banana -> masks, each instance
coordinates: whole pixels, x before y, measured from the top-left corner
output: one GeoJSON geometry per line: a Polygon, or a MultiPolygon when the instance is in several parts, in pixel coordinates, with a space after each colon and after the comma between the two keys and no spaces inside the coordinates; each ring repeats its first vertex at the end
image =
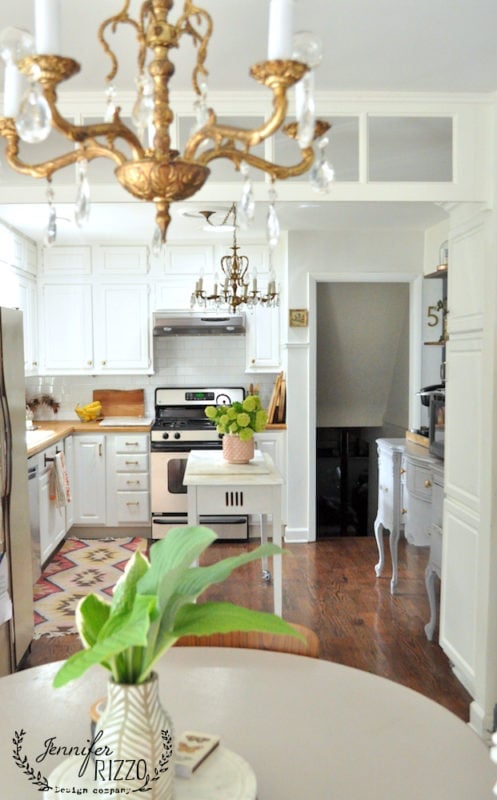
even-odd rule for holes
{"type": "Polygon", "coordinates": [[[84,406],[77,405],[75,408],[76,413],[82,421],[92,421],[96,419],[100,414],[102,409],[102,405],[99,401],[95,401],[84,406]]]}

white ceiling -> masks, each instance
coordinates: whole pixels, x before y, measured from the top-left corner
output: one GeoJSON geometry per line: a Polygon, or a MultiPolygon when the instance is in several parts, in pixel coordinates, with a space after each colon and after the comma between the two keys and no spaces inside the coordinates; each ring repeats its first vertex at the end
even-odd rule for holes
{"type": "MultiPolygon", "coordinates": [[[[316,30],[323,38],[325,56],[316,76],[317,90],[344,91],[495,92],[497,88],[497,2],[493,0],[376,0],[296,0],[296,30],[316,30]]],[[[203,0],[202,4],[212,15],[215,24],[208,60],[210,90],[252,90],[256,88],[248,73],[250,64],[265,58],[268,0],[203,0]]],[[[283,229],[312,229],[342,227],[400,227],[423,228],[442,219],[443,211],[432,203],[320,203],[317,195],[316,202],[305,208],[290,202],[278,204],[283,229]]],[[[120,10],[123,0],[86,3],[62,0],[62,51],[80,61],[83,70],[67,85],[67,89],[102,92],[108,63],[97,40],[96,30],[103,17],[120,10]]],[[[146,240],[153,227],[153,210],[141,204],[125,202],[118,204],[94,205],[89,229],[84,233],[60,220],[59,235],[77,240],[101,235],[113,228],[118,239],[133,238],[139,230],[146,240]]],[[[1,183],[8,183],[7,167],[0,181],[0,217],[36,238],[40,238],[46,219],[46,206],[11,205],[1,183]]],[[[17,0],[14,4],[2,2],[0,6],[0,30],[9,25],[33,29],[33,0],[17,0]]],[[[189,46],[182,46],[175,54],[177,66],[173,89],[186,90],[190,87],[191,54],[189,46]]],[[[132,90],[135,70],[134,59],[126,58],[132,47],[132,39],[124,36],[120,59],[122,68],[117,83],[119,90],[132,90]]],[[[203,236],[196,220],[180,218],[175,212],[174,238],[203,236]]],[[[58,216],[72,218],[71,207],[58,206],[58,216]]],[[[222,211],[227,205],[217,202],[208,205],[222,211]]],[[[264,226],[264,213],[259,212],[258,229],[264,226]]],[[[139,0],[131,0],[131,11],[139,7],[139,0]]],[[[204,200],[197,208],[207,206],[204,200]]]]}

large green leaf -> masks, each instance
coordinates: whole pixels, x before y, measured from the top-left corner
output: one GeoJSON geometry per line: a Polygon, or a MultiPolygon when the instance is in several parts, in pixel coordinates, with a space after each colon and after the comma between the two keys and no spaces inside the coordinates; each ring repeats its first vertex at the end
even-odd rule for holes
{"type": "MultiPolygon", "coordinates": [[[[150,616],[155,606],[155,597],[142,597],[137,595],[132,609],[109,618],[101,630],[97,639],[92,647],[76,653],[67,660],[57,673],[54,679],[54,687],[59,687],[76,678],[80,677],[90,666],[100,663],[107,663],[115,656],[131,648],[138,646],[144,647],[147,643],[147,634],[150,624],[150,616]]],[[[114,678],[123,683],[123,676],[114,674],[114,678]]]]}
{"type": "Polygon", "coordinates": [[[148,559],[138,549],[129,560],[123,574],[116,583],[113,593],[111,607],[113,615],[132,608],[137,589],[137,582],[146,574],[150,567],[148,559]]]}
{"type": "Polygon", "coordinates": [[[81,639],[85,647],[91,647],[96,641],[100,632],[106,623],[110,615],[111,608],[109,603],[99,596],[95,594],[91,594],[86,596],[78,603],[75,615],[77,628],[81,639]]]}
{"type": "Polygon", "coordinates": [[[257,611],[225,602],[208,602],[196,604],[189,604],[182,607],[177,614],[174,630],[174,635],[178,638],[185,635],[209,635],[215,633],[224,633],[237,630],[266,632],[270,633],[291,635],[300,638],[304,638],[291,625],[280,617],[266,612],[257,611]]]}
{"type": "Polygon", "coordinates": [[[206,603],[189,603],[182,606],[177,613],[173,631],[166,631],[157,645],[153,654],[149,660],[143,662],[143,670],[139,678],[139,682],[143,682],[150,674],[155,664],[166,650],[182,636],[187,635],[201,636],[216,633],[224,633],[238,630],[245,631],[254,631],[290,635],[303,639],[304,637],[282,618],[270,613],[257,611],[229,603],[219,602],[208,602],[206,603]]]}
{"type": "Polygon", "coordinates": [[[153,594],[157,592],[162,581],[164,574],[184,565],[190,566],[211,543],[217,538],[215,533],[210,529],[203,526],[186,526],[174,528],[168,532],[167,536],[152,545],[150,549],[150,568],[145,576],[141,580],[138,589],[141,594],[153,594]]]}
{"type": "Polygon", "coordinates": [[[243,565],[259,559],[265,556],[271,556],[281,554],[285,551],[275,545],[271,544],[267,544],[259,547],[252,551],[224,559],[212,565],[205,567],[199,567],[190,569],[178,585],[177,589],[178,593],[184,594],[190,596],[197,597],[210,585],[224,581],[234,570],[243,565]]]}

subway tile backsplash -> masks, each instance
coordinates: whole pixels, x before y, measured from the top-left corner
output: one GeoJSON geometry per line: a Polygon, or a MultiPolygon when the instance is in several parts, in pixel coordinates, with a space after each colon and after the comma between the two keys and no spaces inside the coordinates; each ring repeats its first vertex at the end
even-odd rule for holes
{"type": "MultiPolygon", "coordinates": [[[[181,336],[154,339],[154,374],[150,376],[144,375],[123,375],[33,376],[26,379],[26,399],[43,394],[51,395],[61,404],[57,417],[61,419],[78,419],[73,408],[78,404],[85,404],[91,401],[93,389],[126,389],[145,388],[145,414],[152,417],[154,413],[154,393],[157,386],[187,386],[206,385],[241,386],[248,389],[250,383],[258,384],[262,403],[266,408],[269,403],[276,373],[245,373],[245,336],[181,336]]],[[[52,412],[43,406],[37,418],[51,418],[52,412]]]]}

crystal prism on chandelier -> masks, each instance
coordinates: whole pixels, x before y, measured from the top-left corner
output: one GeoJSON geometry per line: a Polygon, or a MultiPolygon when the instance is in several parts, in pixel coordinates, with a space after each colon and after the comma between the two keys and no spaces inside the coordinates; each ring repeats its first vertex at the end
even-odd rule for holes
{"type": "MultiPolygon", "coordinates": [[[[314,145],[331,126],[315,118],[313,71],[322,58],[318,40],[306,31],[293,37],[292,23],[293,0],[269,0],[268,59],[251,66],[251,77],[272,92],[272,110],[259,127],[250,129],[220,123],[208,102],[206,55],[214,27],[210,14],[191,0],[184,0],[173,22],[170,17],[176,4],[173,0],[144,0],[135,19],[129,12],[130,0],[121,1],[121,10],[101,23],[96,36],[111,64],[106,79],[106,110],[102,122],[81,125],[63,117],[58,108],[57,92],[59,85],[81,71],[78,61],[59,54],[58,32],[60,20],[59,0],[35,0],[35,38],[21,29],[10,27],[0,33],[0,56],[5,63],[4,115],[0,119],[0,134],[6,141],[6,161],[15,171],[51,182],[54,173],[72,164],[78,165],[75,216],[78,226],[87,219],[90,207],[88,167],[98,157],[113,161],[116,180],[134,198],[154,204],[157,230],[153,240],[165,243],[172,204],[193,197],[205,184],[210,174],[209,164],[217,159],[227,159],[242,173],[243,187],[240,209],[241,222],[249,225],[253,214],[253,194],[247,168],[262,172],[274,181],[298,176],[310,171],[315,159],[314,145]],[[170,104],[169,83],[176,69],[169,57],[188,38],[194,43],[196,56],[191,75],[196,123],[181,153],[170,146],[175,114],[170,104]],[[109,40],[124,25],[136,33],[136,101],[125,113],[132,118],[135,131],[122,120],[118,99],[119,62],[109,40]],[[254,153],[254,148],[281,130],[296,142],[296,163],[282,166],[254,153]],[[68,142],[67,149],[46,161],[30,164],[19,153],[20,140],[30,143],[42,142],[53,129],[68,142]],[[297,122],[287,122],[288,93],[295,86],[297,97],[297,122]]],[[[320,147],[321,170],[313,185],[326,192],[331,172],[320,147]]],[[[276,225],[271,208],[268,228],[276,225]]]]}

